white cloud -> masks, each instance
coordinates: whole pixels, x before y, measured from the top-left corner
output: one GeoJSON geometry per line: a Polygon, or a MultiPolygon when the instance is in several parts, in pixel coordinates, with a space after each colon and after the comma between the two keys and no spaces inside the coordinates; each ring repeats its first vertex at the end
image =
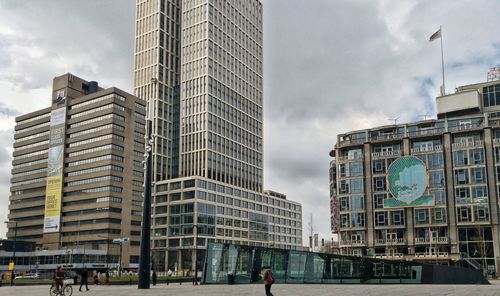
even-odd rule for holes
{"type": "MultiPolygon", "coordinates": [[[[272,0],[264,3],[265,99],[265,187],[287,194],[289,198],[304,203],[303,226],[307,225],[309,213],[314,213],[316,229],[325,235],[329,234],[328,153],[333,147],[338,133],[391,123],[388,119],[400,116],[400,122],[411,121],[426,113],[435,114],[434,99],[441,83],[441,69],[439,40],[429,44],[428,39],[442,24],[446,65],[447,89],[450,93],[455,86],[483,81],[489,67],[500,63],[500,38],[498,34],[500,3],[486,0],[470,1],[461,0],[437,1],[422,0],[390,1],[272,0]]],[[[29,112],[49,105],[52,77],[68,72],[110,86],[114,85],[131,92],[132,80],[134,17],[134,1],[66,1],[62,0],[40,1],[5,0],[0,3],[0,108],[29,112]]],[[[0,219],[6,217],[8,188],[0,186],[0,219]]],[[[13,126],[13,117],[0,118],[0,125],[8,132],[13,126]]],[[[4,140],[3,145],[10,148],[11,140],[4,140]]]]}

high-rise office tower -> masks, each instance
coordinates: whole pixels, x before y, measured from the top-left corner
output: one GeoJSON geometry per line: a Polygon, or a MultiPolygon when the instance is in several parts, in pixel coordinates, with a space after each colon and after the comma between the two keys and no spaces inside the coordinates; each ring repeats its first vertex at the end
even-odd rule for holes
{"type": "Polygon", "coordinates": [[[166,260],[155,258],[162,265],[174,262],[184,268],[195,268],[194,261],[202,259],[182,248],[195,244],[204,248],[209,238],[250,243],[268,242],[272,238],[282,247],[295,248],[301,245],[301,208],[299,204],[287,201],[283,194],[263,194],[263,12],[262,3],[257,0],[137,0],[135,60],[135,94],[142,99],[153,101],[155,110],[153,134],[155,141],[153,152],[155,190],[154,211],[154,249],[167,250],[169,255],[161,251],[159,256],[167,256],[166,260]],[[287,226],[274,235],[274,217],[287,226]],[[251,231],[255,225],[248,220],[263,224],[258,234],[251,231]],[[219,215],[226,215],[218,221],[221,228],[211,226],[219,215]],[[234,210],[240,215],[236,220],[226,216],[234,210]],[[198,207],[200,197],[205,194],[207,203],[198,207]],[[212,200],[208,188],[220,193],[212,200]],[[250,206],[243,195],[255,198],[250,206]],[[216,203],[222,203],[230,206],[227,210],[216,203]],[[246,227],[233,229],[235,223],[246,227]],[[254,210],[263,217],[250,214],[254,210]],[[199,216],[204,210],[208,218],[199,216]],[[174,208],[174,204],[182,205],[180,209],[174,208]],[[160,216],[169,213],[170,219],[160,216]],[[176,214],[180,215],[178,220],[174,219],[176,214]]]}
{"type": "Polygon", "coordinates": [[[40,264],[66,264],[79,269],[86,264],[95,268],[116,267],[121,248],[123,257],[120,262],[126,267],[137,267],[139,250],[143,184],[143,168],[145,113],[145,102],[115,87],[105,89],[98,87],[97,82],[87,81],[68,73],[53,79],[52,106],[17,117],[15,130],[9,218],[7,238],[32,241],[41,249],[51,250],[53,257],[70,254],[72,258],[52,259],[43,260],[40,264]],[[90,255],[90,250],[101,250],[101,257],[84,258],[84,254],[90,255]],[[129,241],[120,248],[113,240],[127,237],[129,241]],[[98,265],[90,265],[90,261],[98,260],[98,265]]]}

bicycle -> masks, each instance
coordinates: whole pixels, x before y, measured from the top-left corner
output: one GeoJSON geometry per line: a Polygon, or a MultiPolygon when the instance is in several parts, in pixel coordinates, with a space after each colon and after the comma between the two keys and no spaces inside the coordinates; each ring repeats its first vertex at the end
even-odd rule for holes
{"type": "Polygon", "coordinates": [[[53,283],[52,284],[49,290],[49,292],[50,296],[71,296],[73,292],[72,283],[73,285],[73,280],[71,279],[65,279],[64,278],[63,283],[60,289],[53,283]]]}

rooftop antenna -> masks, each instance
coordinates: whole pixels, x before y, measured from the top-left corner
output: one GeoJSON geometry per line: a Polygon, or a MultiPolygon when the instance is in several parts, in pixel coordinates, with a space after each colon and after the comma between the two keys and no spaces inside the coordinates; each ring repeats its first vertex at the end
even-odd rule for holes
{"type": "Polygon", "coordinates": [[[391,118],[387,120],[389,120],[394,121],[394,125],[397,125],[397,121],[399,120],[400,116],[399,116],[395,118],[391,118]]]}
{"type": "Polygon", "coordinates": [[[420,115],[418,115],[424,117],[424,120],[428,119],[426,118],[430,116],[429,115],[427,112],[426,114],[420,115]]]}

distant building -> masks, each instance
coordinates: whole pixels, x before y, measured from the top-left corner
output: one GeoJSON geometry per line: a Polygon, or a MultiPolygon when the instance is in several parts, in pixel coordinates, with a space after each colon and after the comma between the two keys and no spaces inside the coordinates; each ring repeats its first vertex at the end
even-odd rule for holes
{"type": "MultiPolygon", "coordinates": [[[[500,84],[499,80],[458,87],[455,93],[436,98],[438,118],[410,123],[377,127],[338,135],[336,147],[330,154],[335,159],[331,162],[330,187],[332,206],[332,231],[339,234],[340,247],[343,254],[370,255],[386,258],[406,258],[410,260],[443,261],[455,261],[462,257],[472,257],[489,270],[498,269],[500,264],[499,213],[500,169],[500,84]],[[414,156],[425,168],[428,181],[413,183],[414,188],[401,187],[404,180],[392,178],[391,163],[408,156],[414,156]],[[424,207],[411,205],[403,208],[400,201],[396,201],[394,194],[410,192],[421,185],[425,191],[422,196],[431,198],[432,205],[424,207]],[[400,191],[390,191],[394,180],[400,191]]],[[[403,199],[408,196],[400,195],[403,199]]]]}
{"type": "Polygon", "coordinates": [[[66,74],[53,79],[52,106],[17,117],[15,129],[8,230],[7,237],[12,240],[17,232],[17,240],[27,240],[35,242],[38,250],[73,249],[83,253],[83,249],[90,250],[103,250],[110,261],[117,262],[120,247],[112,243],[115,238],[129,238],[129,242],[123,244],[123,267],[134,267],[138,262],[143,192],[143,167],[145,119],[145,102],[115,87],[103,89],[96,82],[86,81],[71,74],[66,74]]]}

